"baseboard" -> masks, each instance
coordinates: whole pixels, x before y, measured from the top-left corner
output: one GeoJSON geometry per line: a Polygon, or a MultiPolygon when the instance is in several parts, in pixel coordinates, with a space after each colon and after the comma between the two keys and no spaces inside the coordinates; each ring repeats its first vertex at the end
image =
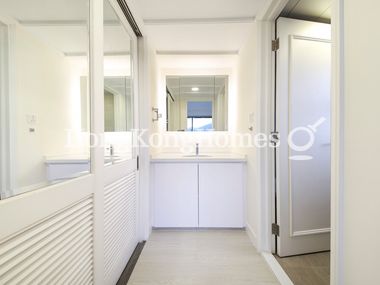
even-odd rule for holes
{"type": "Polygon", "coordinates": [[[252,227],[247,223],[246,227],[246,231],[249,237],[249,238],[256,249],[257,249],[257,236],[255,232],[254,232],[252,227]]]}
{"type": "Polygon", "coordinates": [[[289,277],[286,273],[273,255],[273,254],[265,252],[262,252],[261,254],[277,278],[281,285],[294,285],[292,281],[291,281],[289,277]]]}
{"type": "Polygon", "coordinates": [[[116,285],[126,285],[128,282],[131,276],[139,258],[142,251],[144,247],[146,242],[144,241],[138,243],[132,255],[129,260],[120,277],[116,285]]]}
{"type": "MultiPolygon", "coordinates": [[[[275,275],[279,282],[283,285],[294,285],[286,273],[280,265],[274,256],[270,253],[265,252],[261,252],[261,254],[266,262],[269,266],[272,271],[275,275]]],[[[246,231],[248,235],[250,240],[255,248],[257,248],[257,236],[252,227],[247,223],[246,227],[246,231]]]]}

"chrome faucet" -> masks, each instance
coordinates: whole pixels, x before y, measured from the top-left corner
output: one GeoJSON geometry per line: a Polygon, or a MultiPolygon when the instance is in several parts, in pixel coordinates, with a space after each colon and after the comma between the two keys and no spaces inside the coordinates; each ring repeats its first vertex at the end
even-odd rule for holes
{"type": "Polygon", "coordinates": [[[199,153],[199,143],[196,143],[196,154],[198,157],[199,153]]]}
{"type": "Polygon", "coordinates": [[[109,163],[114,164],[114,147],[111,143],[109,146],[110,147],[106,147],[105,150],[109,151],[109,155],[106,157],[105,155],[105,159],[106,163],[109,163]]]}
{"type": "Polygon", "coordinates": [[[105,149],[109,150],[109,154],[111,158],[114,154],[114,148],[112,144],[107,148],[105,149]]]}

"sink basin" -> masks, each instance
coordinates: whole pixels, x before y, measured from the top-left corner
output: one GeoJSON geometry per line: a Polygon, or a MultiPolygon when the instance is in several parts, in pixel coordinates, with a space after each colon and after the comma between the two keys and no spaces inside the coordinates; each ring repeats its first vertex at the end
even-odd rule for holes
{"type": "Polygon", "coordinates": [[[212,157],[209,155],[200,154],[198,155],[194,154],[192,155],[184,155],[183,157],[193,158],[202,157],[212,157]]]}

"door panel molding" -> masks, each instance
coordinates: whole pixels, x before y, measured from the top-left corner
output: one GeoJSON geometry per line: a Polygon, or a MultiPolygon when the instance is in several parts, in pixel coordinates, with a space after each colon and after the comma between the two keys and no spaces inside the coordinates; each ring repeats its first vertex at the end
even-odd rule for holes
{"type": "Polygon", "coordinates": [[[296,232],[291,231],[291,237],[303,236],[310,235],[321,234],[325,233],[329,233],[331,232],[331,228],[319,228],[321,229],[316,229],[300,231],[294,231],[296,232]]]}
{"type": "Polygon", "coordinates": [[[138,242],[137,233],[137,200],[138,198],[136,186],[136,172],[132,171],[127,175],[125,175],[119,179],[112,182],[104,187],[104,256],[105,284],[116,284],[136,246],[138,242]]]}
{"type": "Polygon", "coordinates": [[[37,223],[23,229],[23,230],[4,240],[0,241],[0,253],[2,257],[2,265],[0,268],[0,284],[32,283],[35,284],[84,284],[83,281],[92,278],[93,272],[93,195],[91,194],[61,210],[50,215],[37,223]]]}
{"type": "Polygon", "coordinates": [[[38,190],[16,196],[0,201],[0,241],[32,225],[82,199],[92,194],[94,186],[94,175],[90,174],[73,180],[72,180],[38,190]]]}
{"type": "Polygon", "coordinates": [[[107,185],[119,179],[133,171],[137,171],[137,159],[133,159],[129,160],[126,160],[116,164],[110,165],[105,167],[104,172],[104,184],[107,185]]]}
{"type": "MultiPolygon", "coordinates": [[[[292,123],[292,104],[290,104],[292,97],[293,83],[293,69],[296,65],[295,60],[296,55],[293,48],[295,45],[297,40],[329,44],[331,49],[331,40],[323,38],[315,37],[311,37],[294,34],[290,34],[288,43],[289,49],[288,72],[288,96],[289,100],[288,109],[288,133],[295,127],[292,123]]],[[[330,233],[330,227],[322,228],[315,228],[300,230],[295,230],[295,223],[293,218],[294,214],[294,205],[292,181],[292,165],[291,160],[289,160],[288,169],[288,180],[289,182],[288,186],[289,192],[289,227],[290,237],[291,237],[320,234],[325,233],[330,233]]],[[[288,153],[292,155],[292,150],[288,144],[288,153]]]]}
{"type": "Polygon", "coordinates": [[[301,40],[312,41],[328,43],[331,43],[331,40],[323,38],[316,37],[312,37],[304,36],[296,34],[292,34],[288,36],[290,40],[289,43],[289,47],[291,44],[291,40],[297,39],[301,40]]]}

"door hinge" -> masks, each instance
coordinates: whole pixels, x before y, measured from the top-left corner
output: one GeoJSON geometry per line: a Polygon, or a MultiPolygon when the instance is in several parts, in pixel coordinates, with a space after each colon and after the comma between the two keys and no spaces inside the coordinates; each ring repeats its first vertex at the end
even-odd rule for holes
{"type": "Polygon", "coordinates": [[[137,172],[139,169],[140,164],[139,157],[140,156],[137,156],[136,158],[137,168],[137,172]]]}
{"type": "Polygon", "coordinates": [[[280,139],[279,138],[279,133],[275,131],[272,131],[270,136],[270,140],[271,144],[273,144],[275,146],[278,144],[280,139]]]}
{"type": "Polygon", "coordinates": [[[278,38],[274,40],[272,40],[272,51],[276,51],[279,50],[279,43],[280,45],[279,41],[279,38],[278,38]]]}
{"type": "Polygon", "coordinates": [[[272,235],[279,236],[280,234],[280,228],[278,224],[272,223],[272,235]]]}

